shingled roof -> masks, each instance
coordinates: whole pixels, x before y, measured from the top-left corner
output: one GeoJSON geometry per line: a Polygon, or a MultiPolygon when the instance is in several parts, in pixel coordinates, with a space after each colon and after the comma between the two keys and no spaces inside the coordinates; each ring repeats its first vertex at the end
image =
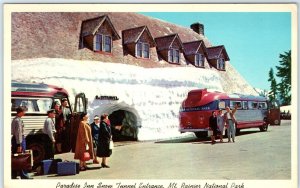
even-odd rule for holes
{"type": "Polygon", "coordinates": [[[229,61],[230,60],[225,48],[224,45],[219,45],[221,46],[216,46],[207,48],[208,58],[210,60],[214,59],[218,59],[220,57],[221,53],[224,53],[225,61],[229,61]]]}
{"type": "Polygon", "coordinates": [[[125,30],[122,31],[123,44],[137,43],[137,42],[144,32],[146,32],[151,40],[150,43],[150,47],[152,47],[156,46],[156,43],[149,30],[147,26],[142,26],[140,27],[132,28],[125,30]]]}
{"type": "Polygon", "coordinates": [[[198,49],[202,48],[206,56],[207,54],[207,52],[206,47],[203,41],[201,40],[197,41],[195,41],[184,43],[183,44],[185,55],[191,55],[195,54],[200,50],[198,49]]]}
{"type": "Polygon", "coordinates": [[[86,20],[82,22],[81,33],[81,35],[82,37],[90,35],[95,35],[98,30],[105,21],[107,21],[111,28],[113,32],[113,40],[117,40],[121,38],[120,37],[117,32],[111,21],[107,15],[103,15],[103,16],[98,17],[86,20]]]}
{"type": "Polygon", "coordinates": [[[180,45],[180,49],[183,49],[183,45],[178,35],[179,34],[173,34],[165,36],[155,38],[155,41],[157,45],[157,50],[159,51],[167,49],[171,48],[170,47],[176,39],[179,41],[180,45]]]}

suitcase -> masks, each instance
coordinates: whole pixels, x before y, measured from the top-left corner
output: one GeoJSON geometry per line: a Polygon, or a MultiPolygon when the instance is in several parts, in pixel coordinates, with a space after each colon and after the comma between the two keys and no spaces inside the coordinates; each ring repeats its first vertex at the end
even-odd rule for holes
{"type": "Polygon", "coordinates": [[[62,162],[62,159],[48,159],[50,160],[45,160],[41,161],[42,170],[42,174],[44,175],[51,174],[56,174],[57,172],[57,164],[58,162],[62,162]]]}
{"type": "Polygon", "coordinates": [[[60,175],[76,175],[77,173],[76,162],[71,162],[67,161],[69,162],[58,162],[57,165],[57,174],[60,175]]]}
{"type": "Polygon", "coordinates": [[[16,171],[25,170],[31,170],[32,168],[32,153],[16,153],[11,155],[11,166],[12,170],[16,171]]]}

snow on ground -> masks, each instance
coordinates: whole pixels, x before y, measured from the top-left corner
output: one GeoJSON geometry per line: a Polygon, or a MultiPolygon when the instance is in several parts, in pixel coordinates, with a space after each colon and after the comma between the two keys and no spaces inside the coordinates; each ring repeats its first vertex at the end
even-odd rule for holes
{"type": "Polygon", "coordinates": [[[182,136],[178,131],[179,122],[178,118],[179,110],[181,103],[186,97],[189,90],[200,88],[206,88],[218,91],[223,91],[220,81],[219,74],[213,71],[205,69],[199,69],[191,67],[161,68],[153,68],[149,69],[125,64],[108,63],[104,63],[96,61],[86,61],[72,60],[53,58],[37,58],[39,59],[12,60],[12,80],[27,82],[32,82],[56,85],[64,88],[69,92],[71,103],[74,103],[74,97],[77,93],[84,92],[89,100],[88,111],[91,118],[96,114],[109,113],[119,110],[124,110],[135,116],[135,125],[131,125],[138,129],[138,140],[155,140],[182,136]],[[120,99],[116,101],[102,100],[94,99],[96,95],[101,96],[116,96],[120,99]]]}

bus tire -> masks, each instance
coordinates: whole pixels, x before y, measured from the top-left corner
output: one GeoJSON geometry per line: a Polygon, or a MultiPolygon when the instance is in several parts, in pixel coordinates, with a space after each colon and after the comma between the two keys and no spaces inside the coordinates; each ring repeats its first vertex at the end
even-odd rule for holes
{"type": "Polygon", "coordinates": [[[263,132],[267,131],[268,127],[268,125],[262,125],[264,126],[260,126],[259,128],[261,132],[263,132]]]}
{"type": "Polygon", "coordinates": [[[46,153],[45,148],[43,143],[32,143],[28,144],[27,148],[32,150],[33,153],[33,157],[34,165],[38,165],[44,158],[45,160],[45,157],[46,153]]]}
{"type": "Polygon", "coordinates": [[[200,131],[198,132],[194,132],[194,134],[195,134],[197,138],[206,138],[208,136],[208,132],[206,131],[200,131]]]}
{"type": "Polygon", "coordinates": [[[275,121],[274,119],[274,124],[276,125],[280,125],[280,120],[276,119],[275,121]]]}

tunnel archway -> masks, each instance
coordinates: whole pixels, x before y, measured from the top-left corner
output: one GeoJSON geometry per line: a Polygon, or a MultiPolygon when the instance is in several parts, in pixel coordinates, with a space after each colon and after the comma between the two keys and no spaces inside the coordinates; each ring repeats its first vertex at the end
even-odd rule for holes
{"type": "Polygon", "coordinates": [[[136,109],[129,105],[124,102],[120,102],[120,103],[95,100],[94,100],[92,104],[90,106],[90,116],[91,114],[93,118],[95,114],[99,116],[104,113],[108,114],[112,128],[113,140],[116,141],[137,141],[138,139],[139,128],[141,128],[141,119],[136,109]],[[116,128],[121,125],[121,130],[116,129],[116,128]]]}
{"type": "Polygon", "coordinates": [[[112,129],[113,140],[116,141],[137,141],[138,137],[137,138],[138,133],[137,118],[134,113],[124,110],[115,110],[117,111],[113,111],[109,116],[109,119],[111,123],[112,129]],[[119,127],[117,126],[121,126],[121,130],[115,129],[115,127],[119,127]]]}

